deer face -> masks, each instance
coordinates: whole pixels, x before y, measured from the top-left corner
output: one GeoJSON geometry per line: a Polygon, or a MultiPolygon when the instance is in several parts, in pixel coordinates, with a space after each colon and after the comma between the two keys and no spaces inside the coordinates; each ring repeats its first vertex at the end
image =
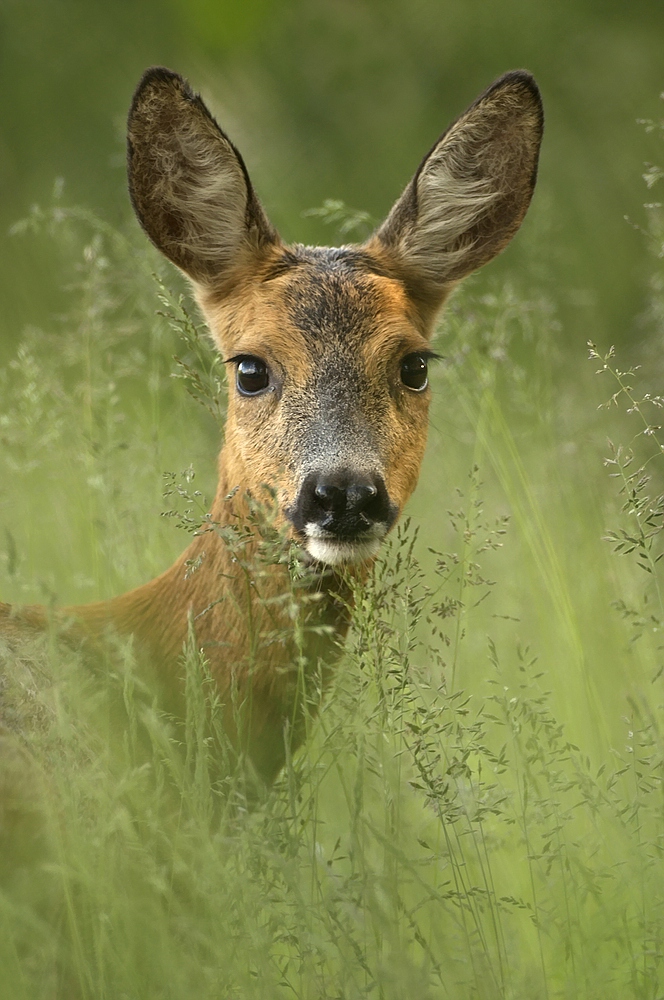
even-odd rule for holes
{"type": "Polygon", "coordinates": [[[311,555],[330,564],[373,556],[415,487],[426,440],[429,395],[427,365],[431,352],[401,282],[376,272],[379,264],[367,253],[354,249],[317,249],[297,247],[277,252],[263,279],[210,309],[212,327],[231,370],[227,447],[246,487],[258,496],[267,482],[275,488],[284,515],[311,555]]]}
{"type": "Polygon", "coordinates": [[[534,185],[542,123],[538,91],[527,73],[509,74],[496,83],[437,141],[379,231],[363,246],[337,248],[285,247],[267,220],[253,190],[240,155],[181,78],[165,69],[148,70],[137,90],[129,117],[129,182],[136,215],[154,243],[189,276],[216,343],[229,367],[230,394],[224,456],[231,483],[259,497],[266,485],[275,490],[284,517],[311,557],[332,565],[372,558],[415,488],[427,434],[429,338],[436,313],[455,282],[499,253],[522,222],[534,185]]]}

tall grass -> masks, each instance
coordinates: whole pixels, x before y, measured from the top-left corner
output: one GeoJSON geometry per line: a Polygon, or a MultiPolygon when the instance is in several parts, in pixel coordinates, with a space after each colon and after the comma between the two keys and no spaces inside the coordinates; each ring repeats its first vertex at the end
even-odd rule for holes
{"type": "MultiPolygon", "coordinates": [[[[664,905],[660,641],[661,445],[653,420],[630,448],[611,452],[619,490],[602,467],[604,413],[596,414],[593,375],[562,365],[555,352],[556,316],[550,303],[507,287],[478,301],[471,286],[454,301],[439,335],[444,361],[435,378],[430,452],[412,517],[394,532],[367,585],[357,592],[350,639],[305,748],[287,763],[274,788],[257,799],[240,774],[219,778],[224,745],[218,701],[193,635],[182,654],[187,717],[179,723],[162,712],[128,646],[117,643],[93,670],[50,638],[0,647],[3,777],[0,800],[0,994],[9,998],[411,998],[649,998],[663,996],[664,905]],[[619,560],[610,545],[633,551],[619,560]]],[[[28,331],[16,358],[2,375],[0,508],[5,536],[0,572],[3,599],[75,601],[116,592],[163,569],[192,528],[213,485],[215,422],[224,406],[217,369],[182,301],[149,277],[156,264],[99,223],[58,205],[35,219],[42,238],[65,239],[79,258],[72,313],[55,333],[28,331]]],[[[633,413],[612,417],[611,434],[632,437],[629,421],[660,402],[594,349],[633,413]]],[[[662,308],[656,283],[651,313],[662,308]]]]}

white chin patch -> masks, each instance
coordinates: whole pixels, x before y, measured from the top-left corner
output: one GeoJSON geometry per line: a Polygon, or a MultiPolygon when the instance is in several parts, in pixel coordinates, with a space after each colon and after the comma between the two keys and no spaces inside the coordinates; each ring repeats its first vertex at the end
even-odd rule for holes
{"type": "Polygon", "coordinates": [[[305,525],[305,531],[307,535],[306,549],[313,558],[320,562],[334,566],[346,563],[358,563],[374,557],[380,549],[382,538],[374,536],[353,542],[335,540],[331,538],[321,537],[320,529],[315,525],[305,525]]]}

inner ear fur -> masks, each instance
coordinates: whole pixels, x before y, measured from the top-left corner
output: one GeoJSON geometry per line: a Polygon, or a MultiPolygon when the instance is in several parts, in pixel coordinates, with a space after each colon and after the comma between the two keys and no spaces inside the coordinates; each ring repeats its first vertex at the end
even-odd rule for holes
{"type": "Polygon", "coordinates": [[[539,152],[543,129],[543,113],[540,93],[532,75],[524,71],[513,71],[496,80],[441,136],[425,158],[387,218],[367,244],[367,250],[377,255],[389,270],[404,281],[412,297],[423,306],[433,310],[441,304],[453,284],[495,257],[516,233],[526,213],[536,181],[539,152]]]}
{"type": "Polygon", "coordinates": [[[156,67],[146,71],[135,92],[128,118],[128,178],[131,200],[140,224],[158,249],[197,283],[206,286],[223,286],[230,273],[279,241],[256,196],[240,153],[220,128],[199,96],[194,94],[183,77],[164,68],[156,67]]]}

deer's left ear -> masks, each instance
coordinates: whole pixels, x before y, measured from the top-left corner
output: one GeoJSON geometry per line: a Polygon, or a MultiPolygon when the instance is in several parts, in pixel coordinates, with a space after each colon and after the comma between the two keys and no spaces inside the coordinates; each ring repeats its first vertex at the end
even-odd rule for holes
{"type": "Polygon", "coordinates": [[[543,114],[540,93],[532,76],[524,71],[513,71],[496,80],[439,139],[384,222],[367,244],[367,250],[381,257],[390,270],[402,279],[415,299],[431,310],[441,304],[453,284],[497,255],[517,231],[529,205],[536,180],[539,151],[543,129],[543,114]]]}

